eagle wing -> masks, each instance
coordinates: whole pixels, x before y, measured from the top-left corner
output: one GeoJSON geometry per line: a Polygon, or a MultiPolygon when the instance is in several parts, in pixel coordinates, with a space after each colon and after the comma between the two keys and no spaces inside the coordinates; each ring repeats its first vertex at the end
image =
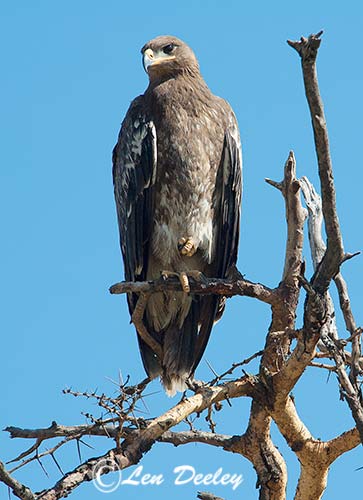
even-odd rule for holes
{"type": "Polygon", "coordinates": [[[224,278],[228,276],[229,271],[235,266],[237,259],[239,237],[240,211],[242,191],[242,158],[241,147],[237,125],[234,120],[233,125],[228,128],[225,134],[221,161],[217,178],[217,188],[220,192],[218,194],[217,199],[219,199],[218,207],[219,227],[218,225],[216,261],[217,276],[224,278]]]}
{"type": "MultiPolygon", "coordinates": [[[[233,114],[233,119],[225,133],[222,154],[216,180],[216,187],[214,195],[214,203],[217,226],[215,248],[215,255],[212,263],[213,275],[220,278],[228,278],[230,273],[236,265],[238,250],[241,199],[242,195],[242,152],[237,123],[233,114]]],[[[214,322],[220,318],[223,313],[225,305],[225,297],[211,296],[203,298],[201,304],[200,327],[196,349],[193,370],[197,367],[207,345],[214,322]]]]}
{"type": "MultiPolygon", "coordinates": [[[[153,193],[155,181],[157,161],[156,134],[153,122],[147,119],[143,110],[142,101],[142,95],[133,101],[122,124],[117,143],[113,151],[113,181],[120,236],[120,241],[125,271],[125,280],[130,281],[141,281],[146,279],[149,250],[150,233],[153,221],[153,193]]],[[[137,296],[129,294],[128,301],[131,315],[136,304],[137,296]]]]}

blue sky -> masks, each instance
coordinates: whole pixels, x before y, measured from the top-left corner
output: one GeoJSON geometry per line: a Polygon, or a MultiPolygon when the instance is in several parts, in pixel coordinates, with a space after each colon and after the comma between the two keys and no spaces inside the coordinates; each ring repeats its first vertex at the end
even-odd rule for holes
{"type": "MultiPolygon", "coordinates": [[[[144,376],[124,298],[109,296],[107,287],[123,278],[111,177],[111,152],[123,117],[131,100],[145,89],[148,80],[141,66],[140,47],[158,34],[175,34],[190,44],[199,59],[203,75],[211,89],[231,103],[239,119],[244,153],[244,192],[239,267],[247,278],[275,287],[281,278],[286,233],[283,201],[278,192],[264,183],[265,176],[279,181],[290,148],[295,151],[299,176],[306,175],[317,185],[317,171],[309,116],[303,90],[299,59],[285,41],[325,29],[318,62],[320,84],[327,114],[338,199],[338,208],[347,252],[363,249],[361,190],[363,171],[361,164],[363,71],[361,61],[361,38],[363,8],[360,2],[304,2],[304,7],[294,2],[188,1],[170,3],[162,0],[132,2],[83,0],[58,2],[21,0],[2,4],[0,26],[2,52],[1,101],[1,197],[2,230],[1,263],[2,344],[0,370],[2,385],[0,428],[10,425],[29,427],[49,426],[52,420],[68,425],[85,422],[81,411],[100,413],[92,403],[61,394],[63,387],[114,392],[119,370],[135,382],[144,376]]],[[[212,490],[224,498],[258,498],[252,465],[241,457],[198,445],[176,448],[159,443],[142,461],[145,473],[164,474],[165,482],[160,486],[123,486],[109,497],[150,499],[173,496],[175,500],[196,497],[197,486],[173,486],[173,467],[188,463],[201,473],[214,472],[221,466],[226,472],[243,474],[244,482],[236,491],[225,485],[212,490]]],[[[263,347],[270,316],[266,306],[246,298],[230,300],[222,321],[215,328],[205,356],[218,373],[263,347]]],[[[324,372],[311,368],[294,391],[299,412],[315,436],[327,440],[353,425],[347,406],[340,401],[336,380],[324,372]]],[[[332,500],[353,496],[361,486],[363,458],[361,449],[355,449],[332,466],[326,497],[332,500]]],[[[217,415],[217,431],[231,434],[243,432],[248,418],[249,401],[241,400],[217,415]]],[[[362,257],[358,257],[344,266],[357,323],[362,324],[362,257]]],[[[50,478],[34,463],[16,476],[36,490],[50,486],[60,477],[53,462],[44,459],[50,478]]],[[[298,462],[273,428],[274,438],[289,464],[289,497],[297,484],[298,462]]],[[[146,399],[150,417],[171,405],[156,381],[151,388],[158,393],[146,399]]],[[[1,460],[12,458],[31,443],[10,441],[6,433],[0,435],[1,460]]],[[[77,466],[77,451],[73,443],[58,456],[64,470],[77,466]]],[[[89,483],[73,493],[76,500],[105,498],[89,483]]],[[[97,449],[84,449],[84,457],[100,454],[108,444],[95,438],[88,441],[97,449]]],[[[206,380],[213,376],[203,360],[196,375],[206,380]]],[[[308,247],[304,252],[311,273],[308,247]]],[[[341,335],[346,336],[338,313],[341,335]]],[[[2,497],[7,489],[0,487],[2,497]]]]}

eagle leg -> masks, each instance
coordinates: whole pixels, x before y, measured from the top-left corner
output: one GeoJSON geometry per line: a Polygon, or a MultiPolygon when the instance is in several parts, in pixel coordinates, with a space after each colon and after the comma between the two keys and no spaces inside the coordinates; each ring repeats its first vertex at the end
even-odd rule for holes
{"type": "Polygon", "coordinates": [[[190,257],[194,255],[197,251],[197,247],[192,237],[183,237],[179,239],[178,244],[178,248],[181,255],[184,256],[190,257]]]}
{"type": "Polygon", "coordinates": [[[148,295],[144,293],[140,293],[140,294],[133,312],[131,320],[140,336],[144,341],[154,352],[158,357],[161,361],[163,358],[163,351],[161,345],[150,335],[145,326],[143,320],[144,313],[148,299],[148,295]]]}

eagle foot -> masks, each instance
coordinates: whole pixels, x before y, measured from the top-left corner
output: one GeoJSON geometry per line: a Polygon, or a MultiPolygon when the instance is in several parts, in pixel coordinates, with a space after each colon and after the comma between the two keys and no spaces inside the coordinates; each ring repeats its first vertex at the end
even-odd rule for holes
{"type": "Polygon", "coordinates": [[[135,327],[139,335],[158,357],[161,361],[163,358],[163,351],[160,343],[155,340],[149,333],[146,328],[143,321],[143,317],[148,299],[148,294],[142,293],[139,296],[139,297],[133,312],[131,320],[135,327]]]}
{"type": "Polygon", "coordinates": [[[188,293],[190,292],[190,289],[189,280],[186,272],[178,272],[168,271],[162,270],[161,274],[163,278],[167,279],[172,276],[176,276],[179,280],[183,290],[183,292],[188,293]]]}
{"type": "Polygon", "coordinates": [[[190,293],[190,290],[189,277],[193,278],[196,281],[201,282],[204,280],[204,276],[202,272],[196,270],[192,270],[185,272],[179,272],[167,271],[165,270],[161,272],[162,277],[166,279],[173,276],[176,276],[179,280],[183,290],[183,292],[188,293],[190,293]]]}
{"type": "Polygon", "coordinates": [[[197,251],[197,247],[192,237],[183,237],[179,239],[178,244],[178,248],[181,255],[184,256],[190,257],[194,255],[197,251]]]}

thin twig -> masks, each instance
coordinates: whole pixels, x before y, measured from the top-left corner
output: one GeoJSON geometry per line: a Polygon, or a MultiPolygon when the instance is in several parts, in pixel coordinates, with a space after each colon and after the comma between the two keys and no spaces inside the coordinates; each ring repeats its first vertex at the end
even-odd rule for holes
{"type": "Polygon", "coordinates": [[[262,356],[263,352],[262,350],[255,353],[249,357],[240,362],[237,363],[233,363],[232,367],[220,375],[217,376],[208,383],[208,385],[214,385],[224,379],[227,375],[231,375],[235,369],[242,366],[250,363],[250,362],[258,357],[262,356]]]}
{"type": "Polygon", "coordinates": [[[322,363],[310,362],[309,366],[324,369],[331,371],[335,371],[337,370],[335,366],[330,365],[322,363]]]}

